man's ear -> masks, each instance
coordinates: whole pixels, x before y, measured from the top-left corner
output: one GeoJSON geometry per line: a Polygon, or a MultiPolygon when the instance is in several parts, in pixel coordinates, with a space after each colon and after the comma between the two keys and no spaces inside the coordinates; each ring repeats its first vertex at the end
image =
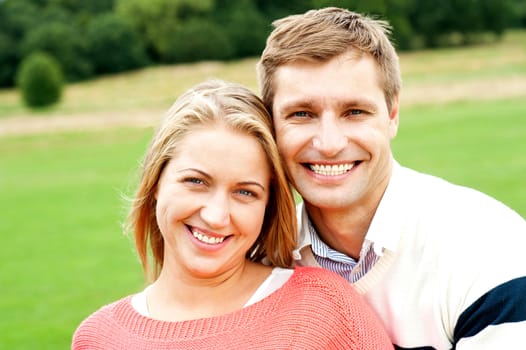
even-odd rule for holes
{"type": "Polygon", "coordinates": [[[391,109],[389,113],[389,135],[391,139],[395,138],[397,134],[399,122],[399,96],[398,94],[394,96],[393,97],[391,107],[391,109]]]}

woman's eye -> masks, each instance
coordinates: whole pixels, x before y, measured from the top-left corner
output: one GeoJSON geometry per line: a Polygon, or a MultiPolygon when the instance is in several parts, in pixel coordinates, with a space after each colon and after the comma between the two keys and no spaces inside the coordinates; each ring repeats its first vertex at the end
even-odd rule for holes
{"type": "Polygon", "coordinates": [[[193,184],[204,184],[204,181],[198,178],[188,178],[184,179],[184,183],[185,182],[193,184]]]}
{"type": "Polygon", "coordinates": [[[256,194],[254,192],[247,190],[242,190],[244,189],[240,190],[239,189],[238,193],[244,196],[251,197],[256,197],[256,194]]]}

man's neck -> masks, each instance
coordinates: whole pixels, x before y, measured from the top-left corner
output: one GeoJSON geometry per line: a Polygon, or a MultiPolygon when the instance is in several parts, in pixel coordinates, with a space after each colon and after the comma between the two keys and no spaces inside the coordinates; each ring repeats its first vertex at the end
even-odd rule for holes
{"type": "Polygon", "coordinates": [[[349,211],[342,212],[322,210],[305,203],[309,217],[319,236],[328,246],[356,260],[359,260],[361,248],[375,212],[364,210],[360,212],[353,211],[353,215],[349,215],[349,211]]]}

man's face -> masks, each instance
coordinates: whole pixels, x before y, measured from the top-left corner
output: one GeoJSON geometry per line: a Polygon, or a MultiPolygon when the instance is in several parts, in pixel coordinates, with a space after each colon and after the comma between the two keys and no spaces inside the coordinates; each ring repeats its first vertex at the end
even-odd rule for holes
{"type": "Polygon", "coordinates": [[[367,55],[359,56],[350,51],[320,64],[302,61],[289,63],[278,68],[275,77],[275,93],[273,107],[273,115],[279,149],[291,176],[293,184],[308,205],[328,210],[369,209],[376,206],[387,185],[392,167],[390,140],[396,136],[398,125],[398,100],[393,101],[392,113],[388,111],[383,91],[380,86],[377,65],[373,58],[367,55]]]}

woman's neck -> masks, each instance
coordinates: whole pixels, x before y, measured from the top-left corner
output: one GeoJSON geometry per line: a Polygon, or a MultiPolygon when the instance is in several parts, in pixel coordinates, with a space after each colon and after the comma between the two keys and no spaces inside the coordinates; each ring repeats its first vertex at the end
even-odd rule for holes
{"type": "Polygon", "coordinates": [[[146,292],[146,298],[150,317],[166,321],[180,321],[217,316],[241,309],[264,280],[270,275],[272,268],[264,265],[247,261],[243,266],[213,278],[200,278],[164,267],[159,277],[146,292]]]}

